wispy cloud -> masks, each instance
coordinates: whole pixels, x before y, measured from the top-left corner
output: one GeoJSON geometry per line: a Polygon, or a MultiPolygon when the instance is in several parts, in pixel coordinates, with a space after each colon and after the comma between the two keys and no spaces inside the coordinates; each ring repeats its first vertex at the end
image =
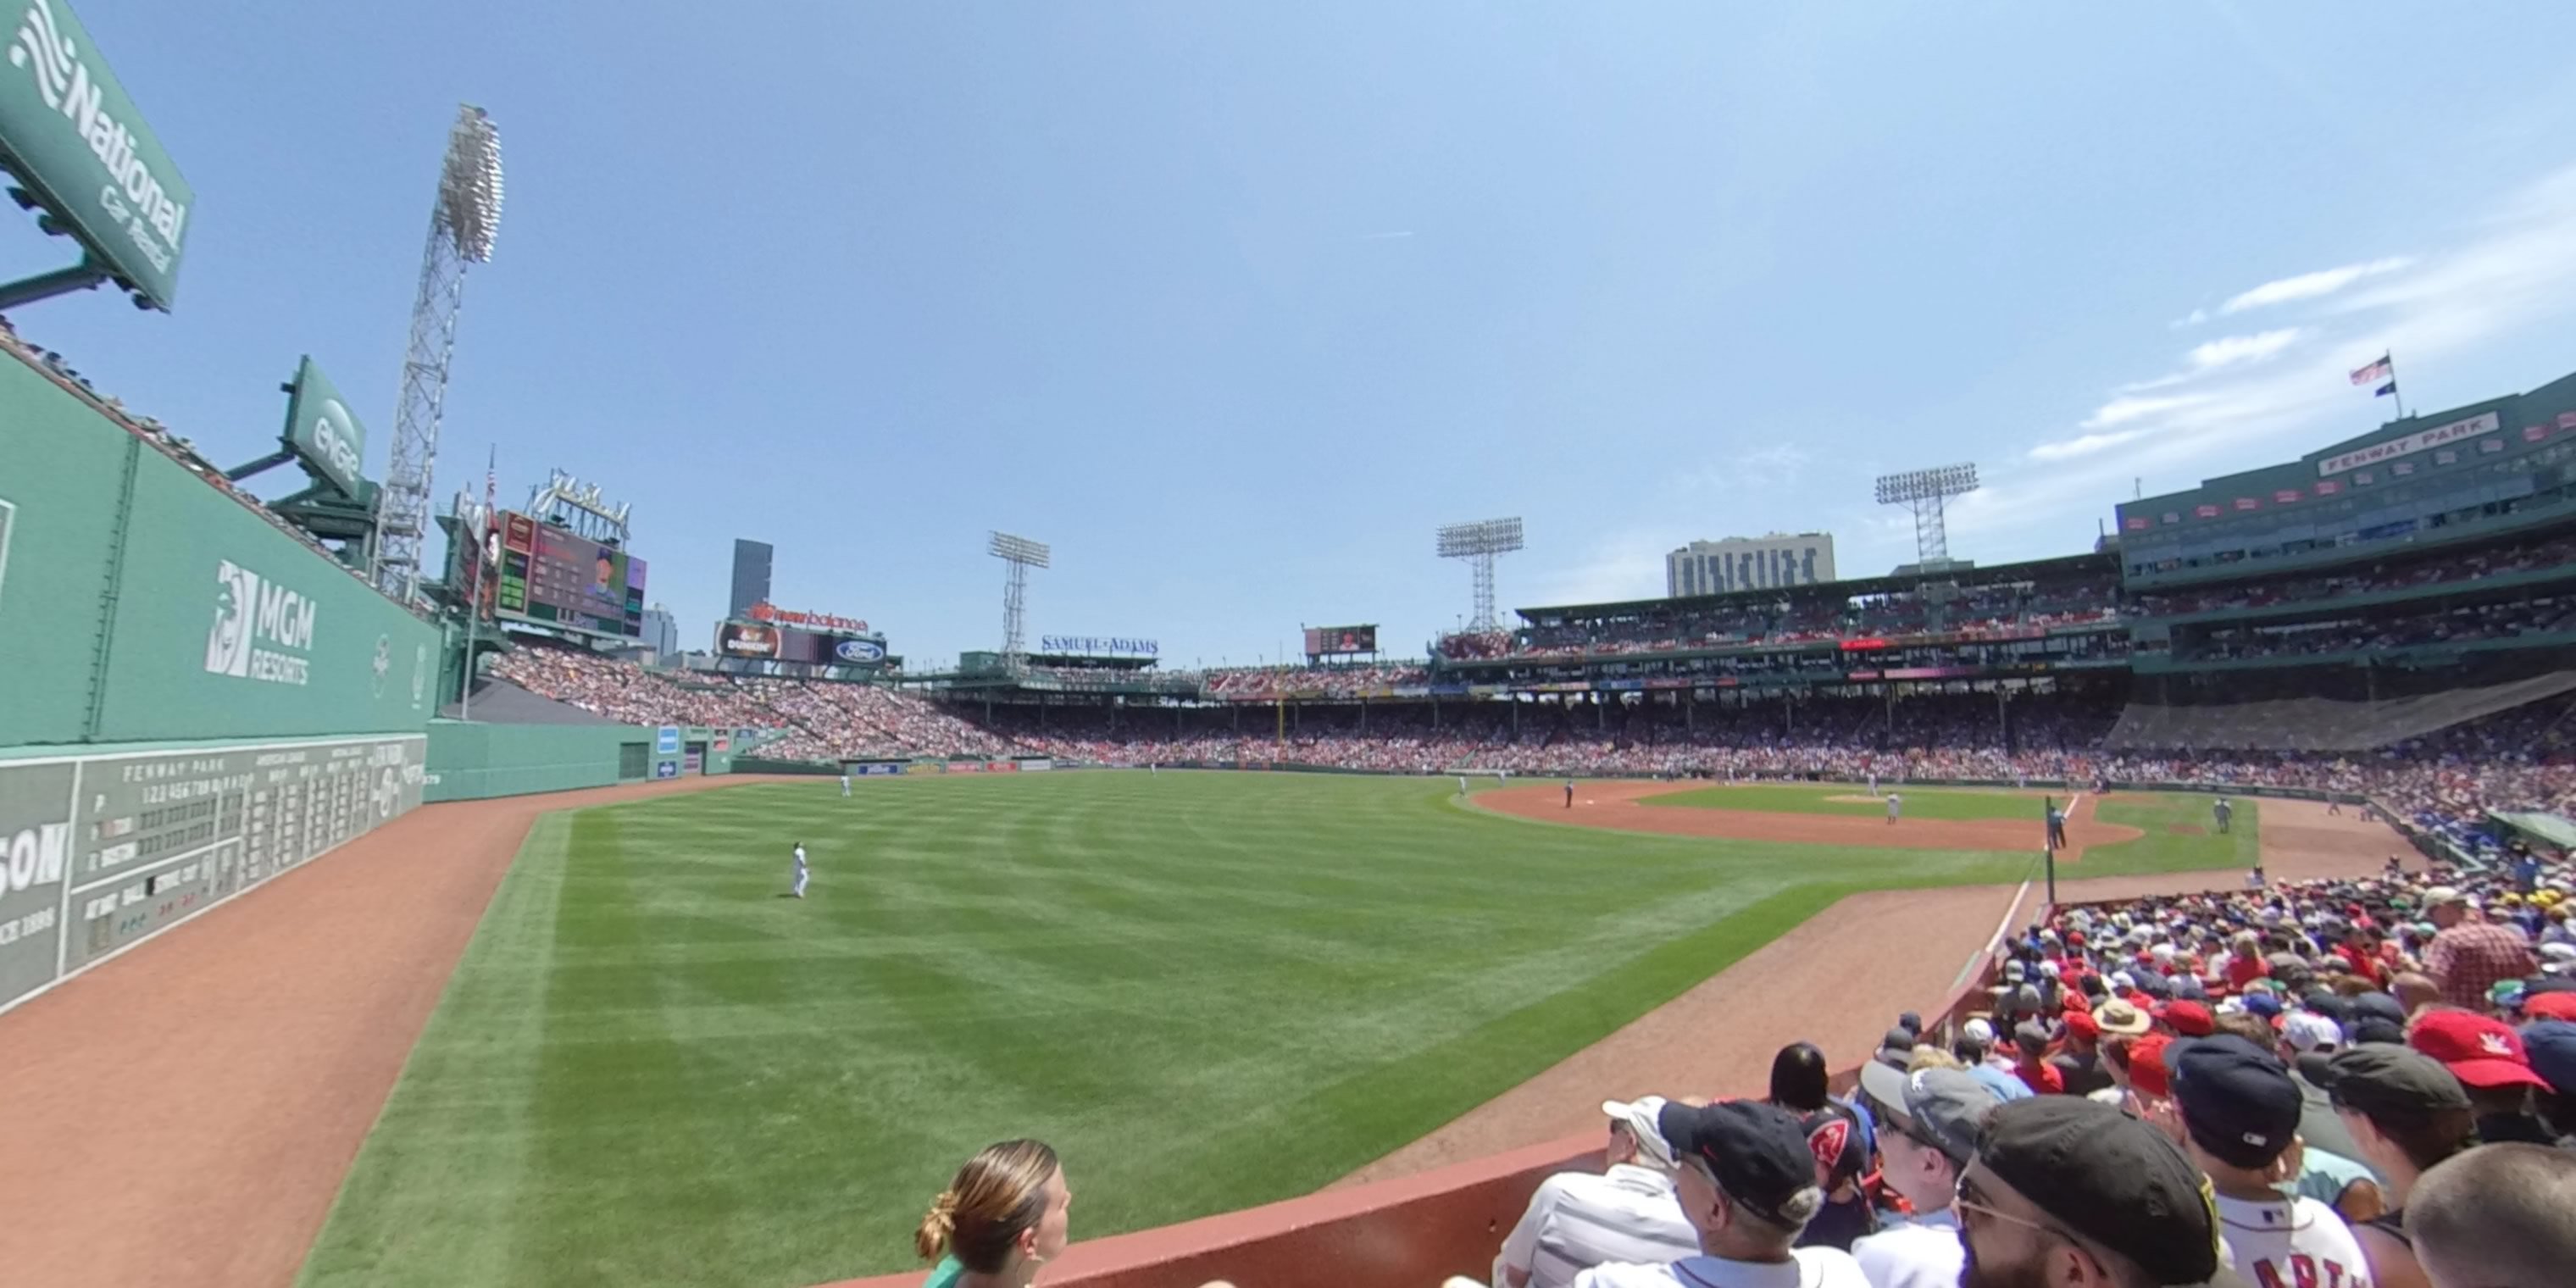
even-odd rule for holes
{"type": "Polygon", "coordinates": [[[2231,297],[2218,307],[2218,315],[2230,315],[2253,309],[2319,298],[2341,291],[2363,279],[2401,271],[2411,266],[2413,260],[2407,257],[2389,257],[2367,262],[2311,272],[2267,282],[2231,297]]]}
{"type": "Polygon", "coordinates": [[[1404,239],[1409,239],[1418,235],[1414,230],[1400,230],[1369,233],[1361,235],[1357,240],[1374,241],[1404,239]]]}
{"type": "Polygon", "coordinates": [[[2224,337],[2195,346],[2186,356],[2196,372],[2267,361],[2299,341],[2304,333],[2303,328],[2289,327],[2252,334],[2224,337]]]}
{"type": "Polygon", "coordinates": [[[1579,562],[1547,569],[1537,577],[1538,595],[1515,602],[1557,604],[1618,602],[1661,595],[1665,588],[1665,555],[1675,543],[1665,539],[1669,531],[1632,528],[1615,532],[1595,542],[1579,562]]]}
{"type": "Polygon", "coordinates": [[[2299,308],[2297,325],[2211,340],[2186,352],[2181,371],[2116,387],[2111,397],[2067,433],[2029,446],[2018,466],[2052,480],[2034,499],[2043,507],[2072,508],[2067,496],[2099,496],[2106,486],[2125,494],[2131,475],[2164,474],[2161,486],[2183,486],[2200,474],[2266,463],[2341,435],[2386,406],[2357,400],[2345,376],[2350,367],[2393,349],[2401,363],[2422,364],[2576,312],[2576,166],[2544,178],[2495,205],[2494,214],[2462,229],[2450,245],[2418,255],[2384,258],[2280,279],[2237,294],[2197,319],[2267,307],[2299,308]]]}

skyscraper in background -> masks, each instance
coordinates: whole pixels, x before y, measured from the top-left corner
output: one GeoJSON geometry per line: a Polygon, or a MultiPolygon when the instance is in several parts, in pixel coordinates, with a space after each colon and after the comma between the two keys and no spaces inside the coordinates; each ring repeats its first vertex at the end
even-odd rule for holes
{"type": "Polygon", "coordinates": [[[769,599],[774,548],[768,543],[738,538],[734,544],[732,575],[728,612],[728,618],[741,618],[752,605],[769,599]]]}
{"type": "Polygon", "coordinates": [[[641,643],[654,650],[661,659],[668,660],[681,652],[679,634],[675,619],[666,605],[657,603],[648,608],[642,616],[641,643]]]}

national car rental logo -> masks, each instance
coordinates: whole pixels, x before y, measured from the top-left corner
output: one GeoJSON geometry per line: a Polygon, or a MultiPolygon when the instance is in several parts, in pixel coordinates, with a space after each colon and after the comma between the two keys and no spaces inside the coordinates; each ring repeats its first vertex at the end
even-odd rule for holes
{"type": "Polygon", "coordinates": [[[75,69],[73,45],[61,32],[47,4],[42,0],[32,0],[26,11],[8,56],[11,66],[28,67],[48,108],[61,110],[66,96],[70,91],[75,69]]]}

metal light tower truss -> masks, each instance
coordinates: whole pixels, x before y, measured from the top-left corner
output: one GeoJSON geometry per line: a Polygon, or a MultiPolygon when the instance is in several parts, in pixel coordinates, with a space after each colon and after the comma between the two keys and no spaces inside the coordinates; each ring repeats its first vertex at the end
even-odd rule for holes
{"type": "Polygon", "coordinates": [[[1004,655],[1007,666],[1015,672],[1024,664],[1024,602],[1028,568],[1049,568],[1052,553],[1048,544],[994,531],[989,534],[988,553],[1005,561],[1007,566],[1004,606],[1004,655]]]}
{"type": "Polygon", "coordinates": [[[1881,504],[1908,506],[1915,518],[1919,565],[1930,568],[1947,560],[1945,509],[1947,498],[1978,490],[1977,466],[1971,463],[1953,465],[1882,476],[1876,480],[1876,500],[1881,504]]]}
{"type": "Polygon", "coordinates": [[[452,129],[437,190],[410,329],[389,469],[382,491],[370,571],[377,588],[407,603],[415,597],[421,574],[423,541],[431,520],[431,490],[458,313],[468,268],[489,261],[504,196],[497,130],[483,109],[464,104],[452,129]]]}
{"type": "Polygon", "coordinates": [[[1523,549],[1522,519],[1515,517],[1447,525],[1436,530],[1439,557],[1465,559],[1472,569],[1474,590],[1474,613],[1468,629],[1482,634],[1496,631],[1495,557],[1523,549]]]}

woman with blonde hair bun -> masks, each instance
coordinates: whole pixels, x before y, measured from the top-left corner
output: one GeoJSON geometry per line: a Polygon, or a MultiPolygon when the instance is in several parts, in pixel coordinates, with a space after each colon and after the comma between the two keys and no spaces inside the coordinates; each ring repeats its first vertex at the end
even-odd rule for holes
{"type": "Polygon", "coordinates": [[[990,1145],[967,1162],[927,1211],[916,1233],[916,1250],[924,1261],[938,1260],[924,1288],[1027,1288],[1043,1265],[1062,1253],[1068,1241],[1068,1210],[1072,1198],[1055,1151],[1039,1141],[1023,1139],[990,1145]]]}

